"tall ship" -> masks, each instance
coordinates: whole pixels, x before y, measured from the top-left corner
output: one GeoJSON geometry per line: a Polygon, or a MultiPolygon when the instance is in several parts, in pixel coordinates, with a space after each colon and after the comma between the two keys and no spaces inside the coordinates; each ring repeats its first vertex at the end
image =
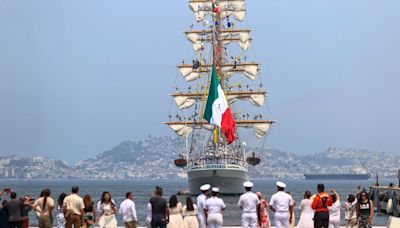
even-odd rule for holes
{"type": "Polygon", "coordinates": [[[358,167],[353,169],[351,173],[334,173],[314,174],[304,174],[305,179],[308,180],[367,180],[371,178],[371,174],[367,173],[367,169],[363,166],[362,167],[358,167]]]}
{"type": "Polygon", "coordinates": [[[194,50],[192,59],[182,61],[177,67],[179,74],[176,87],[171,95],[177,108],[171,108],[166,124],[178,135],[185,139],[185,148],[174,161],[175,165],[184,169],[187,173],[189,189],[191,194],[199,194],[200,186],[207,183],[219,187],[221,194],[239,194],[243,192],[242,183],[249,180],[248,167],[260,164],[260,158],[253,152],[247,150],[245,140],[252,143],[252,147],[256,144],[264,144],[266,136],[271,126],[275,121],[264,118],[265,113],[261,113],[267,94],[258,75],[261,69],[259,63],[250,61],[246,53],[252,41],[250,37],[251,30],[238,27],[240,21],[244,20],[246,13],[245,0],[189,0],[189,7],[194,14],[195,20],[184,33],[194,50]]]}

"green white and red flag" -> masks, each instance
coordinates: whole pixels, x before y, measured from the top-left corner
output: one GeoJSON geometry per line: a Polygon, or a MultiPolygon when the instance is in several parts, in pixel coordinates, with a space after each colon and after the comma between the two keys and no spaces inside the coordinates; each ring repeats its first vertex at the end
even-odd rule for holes
{"type": "Polygon", "coordinates": [[[228,144],[232,143],[235,138],[235,122],[223,90],[220,83],[215,66],[213,64],[212,71],[211,80],[206,106],[204,113],[204,117],[209,123],[220,127],[222,131],[226,138],[228,144]]]}

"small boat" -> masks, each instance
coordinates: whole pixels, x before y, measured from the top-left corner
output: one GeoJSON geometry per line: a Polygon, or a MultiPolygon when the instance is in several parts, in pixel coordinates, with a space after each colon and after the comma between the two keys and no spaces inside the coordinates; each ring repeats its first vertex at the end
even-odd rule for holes
{"type": "Polygon", "coordinates": [[[249,165],[255,166],[259,164],[261,160],[260,158],[255,156],[255,153],[253,153],[252,156],[247,157],[247,159],[246,160],[249,165]]]}
{"type": "Polygon", "coordinates": [[[175,159],[174,162],[177,167],[183,168],[187,166],[187,160],[183,158],[177,158],[179,159],[175,159]]]}

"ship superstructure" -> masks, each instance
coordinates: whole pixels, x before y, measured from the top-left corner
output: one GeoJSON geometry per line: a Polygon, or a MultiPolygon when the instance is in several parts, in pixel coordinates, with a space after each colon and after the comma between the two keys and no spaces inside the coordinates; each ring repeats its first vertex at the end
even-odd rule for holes
{"type": "Polygon", "coordinates": [[[261,160],[253,153],[248,153],[241,136],[241,130],[237,130],[235,140],[229,145],[220,128],[207,122],[203,117],[209,90],[212,70],[216,70],[220,83],[234,118],[237,129],[252,129],[256,138],[264,138],[274,121],[264,119],[264,115],[259,113],[249,114],[249,106],[263,107],[268,94],[263,88],[263,84],[257,81],[261,66],[255,62],[249,61],[245,53],[248,49],[252,41],[250,29],[239,28],[235,25],[244,20],[246,9],[244,0],[189,0],[189,7],[194,13],[196,21],[185,34],[186,37],[192,45],[195,52],[195,58],[189,61],[183,60],[177,67],[180,74],[185,80],[185,88],[176,87],[174,93],[170,94],[180,112],[169,115],[169,121],[165,123],[180,136],[184,137],[186,141],[186,148],[175,162],[177,166],[187,169],[189,186],[192,194],[198,193],[200,186],[206,183],[220,187],[221,194],[237,194],[243,192],[242,183],[248,180],[248,165],[257,165],[261,160]]]}

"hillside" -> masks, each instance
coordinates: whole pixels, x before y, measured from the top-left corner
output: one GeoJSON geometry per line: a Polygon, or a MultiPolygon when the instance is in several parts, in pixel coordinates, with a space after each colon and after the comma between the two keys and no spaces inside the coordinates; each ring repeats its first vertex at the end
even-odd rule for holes
{"type": "MultiPolygon", "coordinates": [[[[184,148],[184,141],[178,138],[165,136],[155,137],[151,136],[145,139],[137,141],[131,140],[125,141],[114,147],[91,158],[70,166],[66,163],[56,159],[37,156],[33,157],[26,157],[12,156],[0,157],[0,178],[23,178],[76,179],[175,179],[184,177],[183,170],[174,166],[173,161],[184,148]]],[[[250,176],[254,178],[290,178],[299,179],[303,178],[303,173],[351,173],[355,169],[363,166],[367,168],[369,173],[374,174],[378,171],[381,178],[393,178],[397,174],[397,170],[400,166],[400,157],[388,155],[383,153],[360,150],[337,148],[328,148],[327,150],[317,153],[306,155],[296,155],[277,149],[265,149],[254,151],[262,158],[259,166],[249,168],[250,176]]],[[[249,153],[253,150],[248,148],[249,153]]]]}

